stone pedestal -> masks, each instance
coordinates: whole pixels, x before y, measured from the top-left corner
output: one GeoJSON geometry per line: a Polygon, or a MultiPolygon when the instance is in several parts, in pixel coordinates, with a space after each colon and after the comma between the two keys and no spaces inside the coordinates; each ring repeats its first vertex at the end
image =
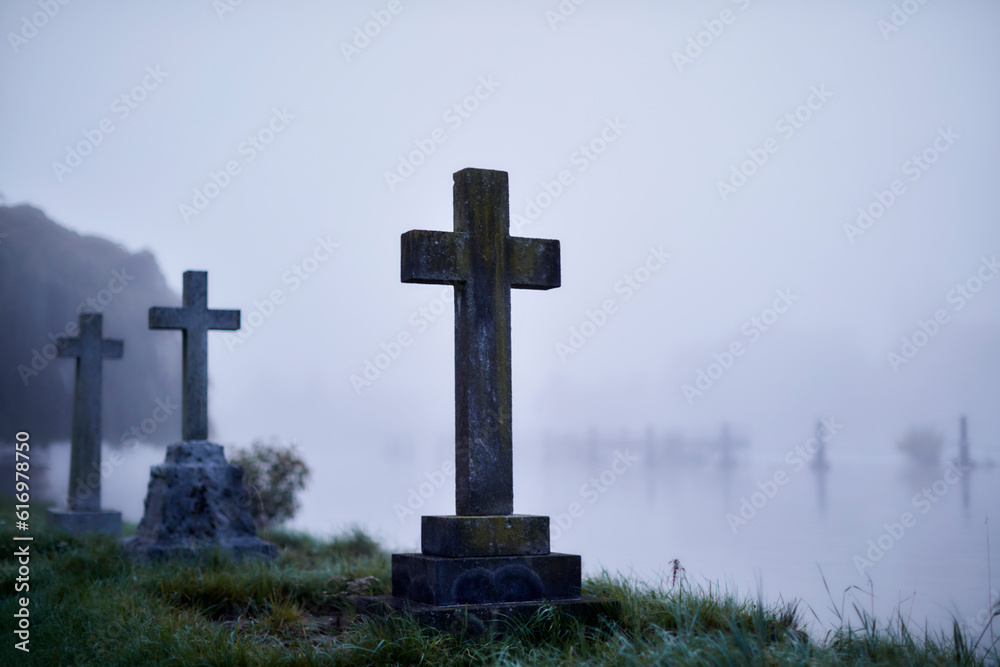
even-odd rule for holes
{"type": "Polygon", "coordinates": [[[424,554],[393,554],[392,559],[392,585],[393,595],[429,605],[483,604],[570,599],[579,598],[581,593],[581,561],[580,556],[550,553],[543,555],[518,556],[458,557],[431,556],[424,554]]]}
{"type": "Polygon", "coordinates": [[[120,535],[122,526],[121,513],[117,511],[106,510],[86,511],[77,511],[65,509],[50,509],[46,510],[46,528],[51,531],[62,531],[77,534],[89,532],[107,534],[116,537],[120,535]]]}
{"type": "Polygon", "coordinates": [[[205,441],[185,441],[168,446],[165,463],[152,467],[143,516],[136,535],[123,541],[123,548],[128,555],[141,558],[167,558],[195,555],[218,548],[237,557],[274,557],[277,553],[276,546],[257,538],[250,510],[250,499],[242,483],[242,468],[227,463],[222,446],[205,441]]]}
{"type": "Polygon", "coordinates": [[[358,601],[359,612],[378,615],[396,611],[408,611],[421,622],[446,630],[454,630],[457,623],[464,629],[479,627],[499,629],[505,619],[523,621],[544,604],[551,604],[573,615],[587,618],[618,613],[612,602],[581,597],[581,560],[579,556],[550,552],[549,517],[524,515],[496,515],[492,516],[422,516],[421,553],[392,555],[392,597],[362,599],[358,601]]]}
{"type": "Polygon", "coordinates": [[[358,613],[377,618],[387,618],[400,613],[410,614],[418,623],[446,632],[473,635],[503,635],[512,628],[526,623],[544,604],[577,619],[586,625],[597,626],[605,619],[617,619],[621,611],[619,602],[585,596],[575,599],[534,602],[501,603],[476,605],[438,606],[417,603],[401,598],[382,596],[378,597],[363,597],[355,599],[355,607],[358,613]]]}

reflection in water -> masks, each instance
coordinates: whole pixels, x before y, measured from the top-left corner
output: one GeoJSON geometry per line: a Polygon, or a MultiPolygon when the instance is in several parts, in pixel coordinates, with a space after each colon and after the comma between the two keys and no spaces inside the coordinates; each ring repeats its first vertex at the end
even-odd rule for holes
{"type": "Polygon", "coordinates": [[[811,465],[815,470],[824,470],[828,468],[829,464],[827,460],[826,449],[826,445],[833,437],[834,433],[828,433],[821,420],[816,422],[816,429],[815,438],[817,442],[817,451],[811,465]]]}
{"type": "MultiPolygon", "coordinates": [[[[699,582],[713,581],[752,595],[761,577],[767,598],[803,599],[829,624],[827,584],[839,600],[842,590],[874,582],[876,616],[883,621],[895,612],[900,594],[918,593],[912,615],[916,626],[928,619],[930,628],[950,627],[950,614],[976,615],[987,588],[983,522],[986,512],[1000,506],[1000,471],[983,463],[948,482],[946,466],[919,467],[899,459],[852,461],[831,450],[833,468],[794,469],[776,457],[782,450],[775,446],[755,460],[748,447],[732,457],[737,465],[719,466],[725,433],[717,429],[715,438],[699,438],[648,428],[630,435],[589,430],[575,434],[520,438],[515,476],[515,510],[555,517],[577,502],[583,510],[553,544],[553,550],[583,554],[585,573],[594,575],[602,567],[652,580],[676,557],[699,582]],[[907,511],[917,519],[878,561],[860,575],[854,561],[907,511]],[[789,479],[734,531],[726,518],[779,472],[786,472],[789,479]],[[618,451],[636,461],[630,466],[615,463],[618,451]],[[920,496],[926,488],[935,500],[920,496]]],[[[355,522],[402,551],[419,546],[421,514],[448,514],[454,511],[454,474],[440,475],[444,463],[454,461],[454,439],[452,434],[414,439],[403,437],[372,447],[317,448],[306,452],[310,466],[324,477],[305,490],[301,512],[289,527],[324,535],[355,522]],[[428,497],[414,495],[431,477],[443,481],[428,497]],[[412,509],[414,514],[400,517],[397,506],[412,509]]],[[[107,478],[108,507],[123,511],[128,521],[140,519],[151,467],[163,461],[163,451],[139,447],[107,478]]],[[[53,449],[51,479],[63,494],[68,476],[68,444],[53,449]]],[[[1000,548],[989,553],[994,572],[1000,571],[1000,548]]]]}
{"type": "MultiPolygon", "coordinates": [[[[528,505],[553,514],[563,512],[574,501],[582,503],[584,512],[553,544],[554,549],[583,555],[585,572],[594,573],[603,567],[653,579],[677,557],[693,576],[752,594],[760,577],[767,597],[800,598],[822,617],[829,604],[827,585],[839,601],[842,591],[874,588],[874,612],[883,622],[898,611],[899,600],[917,593],[904,610],[917,626],[948,627],[952,613],[971,614],[980,608],[985,579],[982,520],[987,510],[1000,505],[1000,485],[973,483],[969,471],[959,475],[957,467],[915,465],[903,457],[858,461],[829,448],[832,434],[819,423],[803,467],[794,467],[778,456],[779,448],[753,458],[750,446],[736,446],[735,429],[720,426],[714,438],[683,435],[648,426],[631,434],[590,429],[554,439],[534,479],[544,499],[528,505]],[[579,494],[579,486],[611,463],[617,450],[631,452],[642,460],[590,504],[579,494]],[[859,572],[855,557],[867,558],[872,542],[884,545],[893,540],[863,572],[859,572]],[[782,471],[789,480],[776,488],[769,484],[782,471]],[[902,534],[899,525],[903,514],[913,515],[902,534]],[[729,523],[731,513],[746,521],[729,523]],[[745,498],[753,505],[740,513],[745,498]]],[[[990,554],[993,570],[1000,569],[1000,552],[990,554]]],[[[996,474],[980,465],[974,473],[980,477],[996,474]]],[[[835,624],[835,619],[823,617],[822,623],[835,624]]]]}
{"type": "Polygon", "coordinates": [[[723,503],[726,508],[732,505],[732,497],[735,468],[735,464],[730,465],[724,465],[720,467],[719,471],[721,478],[723,493],[723,503]]]}
{"type": "Polygon", "coordinates": [[[930,487],[941,478],[942,470],[941,465],[936,465],[918,464],[908,460],[899,470],[898,476],[907,490],[909,495],[913,496],[917,496],[930,487]]]}
{"type": "Polygon", "coordinates": [[[827,443],[833,438],[834,434],[827,431],[822,421],[818,419],[815,430],[815,439],[817,443],[817,450],[811,465],[816,481],[818,508],[818,516],[822,519],[826,519],[827,499],[827,476],[830,466],[827,456],[826,447],[827,443]]]}
{"type": "Polygon", "coordinates": [[[961,479],[962,500],[963,508],[963,517],[968,521],[971,517],[970,511],[971,495],[971,484],[972,470],[968,469],[963,475],[961,479]]]}
{"type": "Polygon", "coordinates": [[[738,463],[736,455],[737,450],[747,448],[748,442],[744,439],[734,439],[731,434],[729,424],[723,423],[720,438],[714,444],[710,441],[705,444],[711,449],[719,449],[719,466],[723,468],[734,468],[738,463]]]}

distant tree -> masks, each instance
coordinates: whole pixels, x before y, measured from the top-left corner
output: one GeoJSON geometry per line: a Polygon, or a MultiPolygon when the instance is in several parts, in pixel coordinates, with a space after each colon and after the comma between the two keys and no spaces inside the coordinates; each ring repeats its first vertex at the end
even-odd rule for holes
{"type": "Polygon", "coordinates": [[[268,442],[258,439],[247,449],[239,449],[228,458],[230,462],[243,468],[243,482],[252,500],[251,512],[254,522],[259,530],[280,524],[292,517],[301,506],[296,494],[304,489],[311,473],[309,468],[293,444],[285,444],[273,437],[268,442]]]}
{"type": "Polygon", "coordinates": [[[897,449],[911,458],[913,462],[922,465],[934,465],[940,462],[944,439],[940,434],[930,429],[910,429],[903,437],[896,442],[897,449]]]}

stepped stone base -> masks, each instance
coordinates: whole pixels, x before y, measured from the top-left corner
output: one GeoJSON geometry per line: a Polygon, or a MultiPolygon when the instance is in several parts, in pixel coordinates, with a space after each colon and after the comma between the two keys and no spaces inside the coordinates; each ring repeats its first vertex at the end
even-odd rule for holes
{"type": "Polygon", "coordinates": [[[165,463],[152,467],[143,516],[135,536],[123,540],[123,548],[129,556],[152,559],[196,556],[219,548],[237,557],[273,557],[277,555],[276,546],[257,538],[250,510],[250,498],[242,483],[242,469],[226,461],[222,446],[205,441],[185,441],[168,446],[165,463]]]}
{"type": "Polygon", "coordinates": [[[122,522],[121,513],[117,511],[106,510],[86,511],[79,511],[64,509],[47,509],[46,514],[46,528],[51,531],[62,531],[74,534],[81,534],[90,532],[106,534],[117,537],[121,534],[122,522]]]}
{"type": "Polygon", "coordinates": [[[421,521],[421,550],[423,554],[449,557],[541,555],[550,553],[549,517],[532,515],[508,515],[462,516],[445,515],[441,516],[422,516],[421,521]]]}
{"type": "Polygon", "coordinates": [[[409,613],[420,623],[445,631],[477,634],[503,632],[527,620],[542,607],[554,607],[590,625],[597,624],[603,617],[618,618],[621,606],[614,602],[581,596],[581,556],[550,552],[549,517],[513,514],[480,516],[423,516],[421,525],[422,553],[392,554],[392,596],[358,598],[355,603],[358,613],[378,617],[409,613]]]}
{"type": "Polygon", "coordinates": [[[579,598],[581,593],[581,561],[580,556],[550,553],[541,555],[468,557],[445,557],[422,554],[393,554],[392,559],[392,591],[395,596],[430,605],[483,604],[566,599],[579,598]]]}
{"type": "Polygon", "coordinates": [[[586,625],[595,626],[600,624],[603,618],[615,622],[620,616],[621,608],[618,602],[585,596],[568,600],[538,601],[494,604],[445,606],[423,604],[391,596],[360,597],[354,600],[355,608],[358,613],[378,618],[384,618],[403,613],[410,614],[418,623],[456,634],[483,635],[503,634],[527,622],[541,607],[552,607],[576,618],[586,625]]]}

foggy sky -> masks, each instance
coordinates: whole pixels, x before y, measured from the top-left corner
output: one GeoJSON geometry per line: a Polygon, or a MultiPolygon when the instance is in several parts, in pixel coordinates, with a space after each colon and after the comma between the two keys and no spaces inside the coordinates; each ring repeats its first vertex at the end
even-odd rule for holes
{"type": "Polygon", "coordinates": [[[857,455],[892,455],[892,440],[913,423],[934,426],[954,440],[958,413],[969,413],[971,437],[985,445],[998,441],[1000,280],[987,280],[971,300],[953,293],[1000,252],[996,176],[1000,6],[985,2],[907,4],[914,13],[892,31],[893,2],[586,2],[556,23],[559,2],[242,3],[226,12],[206,1],[157,5],[69,2],[35,31],[28,27],[41,4],[18,0],[0,7],[3,121],[0,125],[0,191],[9,203],[32,203],[71,228],[153,252],[176,290],[186,269],[209,270],[209,306],[242,309],[246,338],[237,344],[220,332],[210,335],[211,410],[217,442],[243,444],[270,433],[297,440],[309,455],[378,445],[386,436],[451,434],[453,426],[453,332],[449,288],[399,283],[399,234],[410,229],[452,230],[451,173],[469,166],[510,172],[511,215],[529,216],[528,198],[549,204],[516,234],[562,241],[562,288],[546,292],[516,290],[513,296],[514,429],[516,433],[646,428],[711,434],[727,419],[765,454],[783,455],[820,416],[834,416],[845,425],[841,446],[857,455]],[[737,341],[745,350],[703,395],[687,400],[682,389],[737,341]],[[413,339],[373,383],[356,391],[350,380],[403,332],[413,339]],[[886,354],[895,352],[941,309],[948,318],[910,360],[895,371],[886,354]],[[580,349],[568,356],[556,350],[610,298],[614,311],[580,349]],[[624,277],[645,266],[652,249],[671,256],[631,296],[624,277]],[[796,298],[765,332],[751,323],[779,298],[779,290],[796,298]],[[879,198],[893,203],[861,234],[844,229],[879,198]],[[402,182],[385,177],[429,141],[435,148],[402,182]],[[213,175],[226,184],[198,215],[186,214],[213,175]],[[723,196],[718,185],[754,155],[746,182],[723,196]],[[68,172],[67,149],[89,141],[103,125],[99,143],[68,172]],[[356,52],[343,48],[380,18],[387,23],[356,52]],[[262,304],[276,289],[283,299],[272,308],[262,304]],[[441,310],[432,323],[418,309],[441,310]]]}

